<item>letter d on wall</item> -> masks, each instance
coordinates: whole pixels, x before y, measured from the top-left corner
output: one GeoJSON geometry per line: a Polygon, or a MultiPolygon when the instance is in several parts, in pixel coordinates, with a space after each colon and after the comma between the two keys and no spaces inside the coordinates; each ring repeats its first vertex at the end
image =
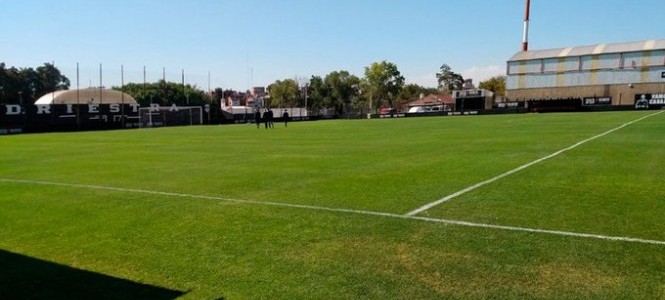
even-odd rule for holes
{"type": "Polygon", "coordinates": [[[21,114],[21,106],[19,105],[6,105],[6,115],[17,115],[21,114]]]}

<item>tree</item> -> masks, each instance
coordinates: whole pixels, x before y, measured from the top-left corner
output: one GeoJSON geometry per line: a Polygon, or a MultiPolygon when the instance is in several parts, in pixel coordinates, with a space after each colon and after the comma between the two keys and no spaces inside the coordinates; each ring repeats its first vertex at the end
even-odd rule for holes
{"type": "Polygon", "coordinates": [[[354,97],[357,95],[358,88],[357,88],[360,83],[360,79],[347,71],[341,70],[343,71],[335,71],[328,74],[324,79],[324,83],[329,92],[327,97],[324,98],[325,104],[330,107],[334,107],[337,115],[348,115],[351,108],[354,97]]]}
{"type": "Polygon", "coordinates": [[[149,106],[150,103],[157,104],[164,106],[175,104],[179,106],[197,106],[211,103],[211,100],[206,93],[195,86],[187,85],[183,87],[182,83],[168,82],[161,80],[155,83],[128,83],[121,87],[113,87],[113,89],[121,91],[130,95],[142,106],[149,106]]]}
{"type": "Polygon", "coordinates": [[[211,99],[212,103],[222,104],[225,99],[226,98],[224,93],[225,91],[221,88],[218,87],[214,89],[211,96],[213,98],[211,99]]]}
{"type": "Polygon", "coordinates": [[[24,81],[23,76],[19,70],[14,67],[6,68],[5,63],[0,63],[0,103],[19,104],[19,92],[23,93],[23,91],[28,89],[24,85],[24,81]]]}
{"type": "Polygon", "coordinates": [[[272,84],[268,86],[267,90],[270,97],[270,102],[265,106],[272,107],[290,107],[295,106],[299,92],[298,84],[295,80],[291,79],[287,79],[282,81],[278,80],[272,84]]]}
{"type": "Polygon", "coordinates": [[[70,81],[66,76],[62,75],[60,71],[53,64],[45,63],[44,66],[41,66],[36,69],[38,91],[37,94],[41,96],[47,93],[60,90],[67,90],[70,85],[70,81]]]}
{"type": "Polygon", "coordinates": [[[318,110],[323,107],[326,100],[329,96],[330,92],[328,88],[324,83],[323,79],[319,76],[311,76],[307,89],[308,99],[308,106],[315,110],[318,110]]]}
{"type": "Polygon", "coordinates": [[[407,84],[401,90],[399,98],[404,101],[411,101],[409,100],[419,99],[421,95],[425,96],[429,94],[437,93],[438,91],[434,88],[426,88],[421,86],[417,84],[407,84]]]}
{"type": "Polygon", "coordinates": [[[443,64],[440,68],[440,72],[435,74],[437,78],[438,84],[438,88],[443,91],[448,92],[452,90],[456,90],[461,89],[464,82],[464,80],[462,76],[452,71],[452,70],[447,64],[443,64]]]}
{"type": "Polygon", "coordinates": [[[502,98],[505,94],[506,82],[506,76],[495,76],[491,78],[484,81],[480,82],[479,87],[481,89],[485,89],[491,91],[496,94],[494,95],[502,98]]]}
{"type": "Polygon", "coordinates": [[[54,65],[46,63],[36,69],[28,68],[24,68],[18,69],[14,67],[6,68],[5,63],[0,63],[0,97],[0,101],[10,103],[32,103],[40,97],[48,93],[60,90],[65,90],[69,88],[70,82],[68,78],[61,74],[59,70],[54,65]]]}
{"type": "Polygon", "coordinates": [[[400,92],[404,84],[404,78],[400,73],[396,65],[389,62],[383,61],[379,63],[374,63],[365,68],[365,77],[363,83],[363,93],[369,94],[370,109],[374,109],[386,104],[394,108],[400,92]]]}

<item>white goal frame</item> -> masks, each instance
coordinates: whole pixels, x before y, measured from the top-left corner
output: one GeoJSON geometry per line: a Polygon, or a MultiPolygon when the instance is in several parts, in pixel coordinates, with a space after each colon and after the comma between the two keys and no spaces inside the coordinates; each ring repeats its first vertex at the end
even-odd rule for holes
{"type": "Polygon", "coordinates": [[[189,123],[183,123],[178,125],[203,125],[203,109],[199,106],[181,106],[176,108],[167,106],[162,107],[145,107],[139,108],[139,127],[159,127],[168,126],[168,115],[185,111],[188,112],[189,119],[189,123]]]}

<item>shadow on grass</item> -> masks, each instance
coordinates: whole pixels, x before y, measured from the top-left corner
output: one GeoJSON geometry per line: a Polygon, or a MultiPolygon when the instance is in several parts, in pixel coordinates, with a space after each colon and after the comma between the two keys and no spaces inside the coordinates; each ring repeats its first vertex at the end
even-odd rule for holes
{"type": "Polygon", "coordinates": [[[0,299],[158,299],[174,299],[184,294],[184,292],[134,282],[97,273],[77,269],[66,266],[29,257],[22,255],[0,250],[0,299]]]}

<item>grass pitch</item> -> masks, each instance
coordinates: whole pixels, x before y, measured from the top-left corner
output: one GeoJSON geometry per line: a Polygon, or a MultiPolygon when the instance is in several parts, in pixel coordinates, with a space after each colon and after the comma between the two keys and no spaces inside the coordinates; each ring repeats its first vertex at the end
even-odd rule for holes
{"type": "Polygon", "coordinates": [[[659,244],[465,226],[398,217],[426,204],[654,112],[615,112],[611,113],[543,114],[305,122],[268,130],[249,125],[166,128],[118,131],[0,136],[0,298],[70,298],[88,294],[92,298],[214,299],[293,298],[339,299],[372,298],[614,298],[665,299],[665,191],[662,181],[665,176],[665,114],[655,115],[598,138],[538,164],[464,194],[418,215],[427,218],[655,241],[659,244]],[[61,278],[36,289],[27,284],[46,274],[61,278]]]}

